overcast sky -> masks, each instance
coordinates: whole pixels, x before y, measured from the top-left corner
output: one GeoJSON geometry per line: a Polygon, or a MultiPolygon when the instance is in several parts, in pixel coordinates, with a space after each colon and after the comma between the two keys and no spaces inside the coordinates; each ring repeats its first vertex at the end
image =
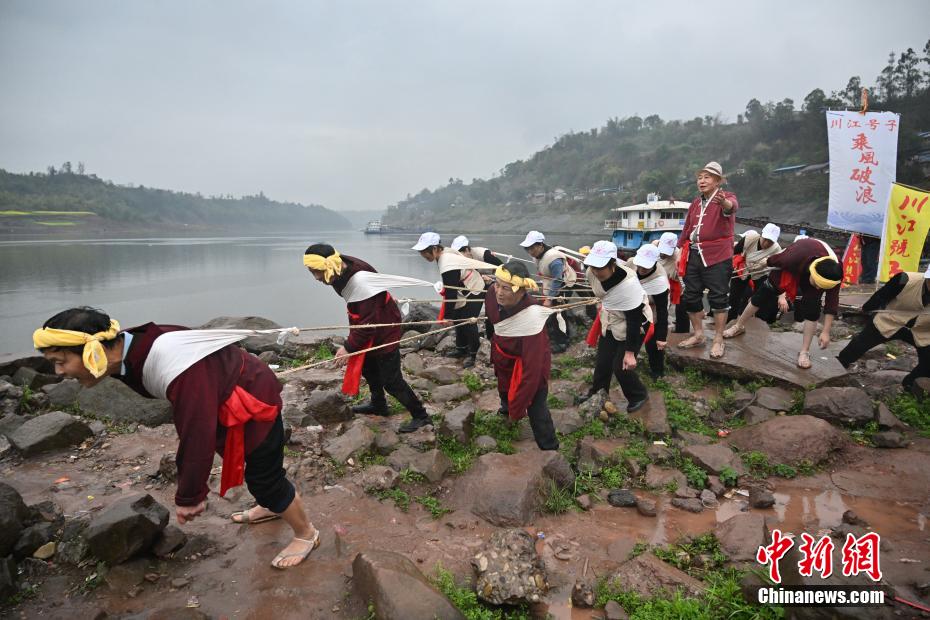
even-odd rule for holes
{"type": "Polygon", "coordinates": [[[720,114],[732,122],[750,98],[802,100],[813,88],[841,89],[853,74],[871,86],[891,50],[922,49],[930,33],[930,0],[894,1],[662,1],[367,1],[83,1],[0,0],[0,167],[12,171],[43,170],[66,160],[86,162],[87,171],[118,182],[181,190],[241,195],[262,191],[276,199],[319,203],[338,210],[377,209],[450,178],[488,177],[511,160],[526,158],[565,132],[601,126],[608,117],[657,114],[668,119],[720,114]]]}

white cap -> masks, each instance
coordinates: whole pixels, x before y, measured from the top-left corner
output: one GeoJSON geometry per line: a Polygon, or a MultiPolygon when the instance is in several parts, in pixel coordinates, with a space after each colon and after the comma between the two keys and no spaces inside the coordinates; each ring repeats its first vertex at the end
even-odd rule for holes
{"type": "Polygon", "coordinates": [[[678,240],[678,236],[672,232],[664,232],[659,239],[658,246],[660,253],[669,256],[673,254],[676,248],[678,240]]]}
{"type": "Polygon", "coordinates": [[[640,247],[633,258],[633,263],[637,266],[649,269],[654,267],[659,258],[659,249],[651,244],[645,244],[640,247]]]}
{"type": "Polygon", "coordinates": [[[440,235],[434,232],[424,232],[419,238],[416,244],[410,248],[417,251],[421,251],[433,246],[439,245],[441,241],[440,235]]]}
{"type": "Polygon", "coordinates": [[[591,251],[584,260],[584,265],[599,268],[603,267],[613,260],[616,260],[618,256],[618,249],[616,245],[610,241],[602,240],[595,243],[592,247],[591,251]]]}
{"type": "Polygon", "coordinates": [[[451,243],[451,249],[457,251],[464,247],[469,247],[469,242],[468,238],[462,235],[455,237],[451,243]]]}
{"type": "Polygon", "coordinates": [[[930,266],[928,266],[928,267],[924,274],[924,278],[926,279],[930,279],[930,266]]]}
{"type": "Polygon", "coordinates": [[[545,243],[545,236],[541,232],[537,231],[530,231],[526,236],[524,240],[520,243],[521,247],[527,248],[538,243],[545,243]]]}
{"type": "Polygon", "coordinates": [[[779,226],[773,223],[767,223],[763,228],[761,233],[761,237],[774,242],[777,243],[781,234],[781,230],[779,226]]]}
{"type": "Polygon", "coordinates": [[[795,238],[794,240],[795,242],[800,240],[808,238],[808,235],[802,234],[798,234],[795,238]]]}

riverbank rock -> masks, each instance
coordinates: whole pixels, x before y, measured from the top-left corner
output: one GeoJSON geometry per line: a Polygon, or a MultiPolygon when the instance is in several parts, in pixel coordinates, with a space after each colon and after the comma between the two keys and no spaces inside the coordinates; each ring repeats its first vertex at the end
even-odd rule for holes
{"type": "Polygon", "coordinates": [[[736,454],[726,444],[716,443],[718,444],[686,446],[681,453],[688,458],[696,465],[710,474],[719,476],[725,469],[732,469],[738,474],[746,473],[742,462],[736,454]]]}
{"type": "Polygon", "coordinates": [[[552,482],[564,489],[574,483],[574,476],[568,463],[558,451],[541,451],[533,450],[512,455],[491,453],[481,456],[473,467],[460,482],[465,491],[472,513],[490,523],[502,527],[527,525],[535,515],[545,488],[552,482]]]}
{"type": "Polygon", "coordinates": [[[768,530],[763,515],[752,513],[741,513],[733,516],[715,527],[714,533],[720,544],[722,550],[730,562],[754,562],[759,547],[765,545],[768,541],[768,530]]]}
{"type": "Polygon", "coordinates": [[[594,473],[599,473],[604,466],[615,465],[621,461],[620,451],[625,447],[626,441],[622,439],[607,438],[603,439],[596,439],[587,435],[579,441],[576,447],[576,454],[579,471],[583,469],[589,469],[594,473]]]}
{"type": "Polygon", "coordinates": [[[682,571],[662,561],[650,553],[644,553],[626,562],[618,568],[611,577],[611,581],[619,581],[625,591],[633,591],[645,598],[661,595],[672,595],[676,590],[680,590],[682,595],[695,598],[700,597],[704,589],[701,582],[682,571]]]}
{"type": "Polygon", "coordinates": [[[87,425],[77,417],[60,411],[55,411],[29,419],[13,432],[9,438],[14,447],[23,454],[27,456],[52,450],[66,448],[79,443],[93,434],[87,425]]]}
{"type": "Polygon", "coordinates": [[[440,435],[454,438],[461,443],[466,444],[471,440],[473,433],[473,426],[476,410],[475,405],[471,402],[466,402],[449,411],[444,413],[440,422],[438,429],[440,435]]]}
{"type": "Polygon", "coordinates": [[[367,468],[359,475],[357,481],[360,486],[367,491],[381,491],[391,489],[397,486],[399,479],[399,473],[390,467],[379,465],[375,465],[367,468]]]}
{"type": "Polygon", "coordinates": [[[55,383],[43,386],[41,389],[48,397],[50,407],[66,407],[74,404],[82,388],[79,382],[75,379],[66,379],[58,383],[55,383]]]}
{"type": "Polygon", "coordinates": [[[408,469],[424,476],[431,482],[435,483],[440,481],[452,467],[452,463],[446,455],[437,449],[430,450],[426,452],[420,452],[406,445],[402,445],[389,456],[387,460],[389,466],[398,471],[408,469]]]}
{"type": "Polygon", "coordinates": [[[440,366],[427,366],[420,371],[415,373],[417,376],[431,381],[440,385],[447,385],[459,383],[460,377],[461,369],[451,366],[442,365],[440,366]]]}
{"type": "Polygon", "coordinates": [[[877,409],[876,420],[880,430],[887,430],[901,432],[905,432],[909,430],[909,426],[897,418],[884,403],[879,403],[877,409]]]}
{"type": "Polygon", "coordinates": [[[305,402],[304,412],[309,414],[321,424],[332,424],[352,419],[354,414],[339,391],[331,390],[316,390],[310,393],[305,402]]]}
{"type": "Polygon", "coordinates": [[[0,482],[0,559],[10,554],[24,527],[24,522],[29,518],[29,512],[19,492],[10,485],[0,482]]]}
{"type": "MultiPolygon", "coordinates": [[[[282,326],[266,318],[255,316],[235,317],[227,316],[215,317],[196,329],[242,329],[255,330],[276,329],[282,326]]],[[[274,351],[279,353],[284,350],[284,346],[277,344],[278,333],[251,336],[239,342],[239,346],[256,355],[264,351],[274,351]]]]}
{"type": "Polygon", "coordinates": [[[431,394],[431,401],[435,403],[445,403],[464,399],[470,395],[469,389],[464,385],[460,383],[454,384],[442,385],[434,389],[431,394]]]}
{"type": "Polygon", "coordinates": [[[853,387],[825,387],[812,390],[805,395],[803,413],[836,424],[863,425],[874,420],[874,406],[868,394],[863,390],[853,387]]]}
{"type": "Polygon", "coordinates": [[[657,438],[664,438],[671,435],[671,428],[668,422],[667,415],[667,411],[663,394],[657,391],[651,391],[649,394],[649,400],[641,409],[631,414],[628,414],[631,418],[639,420],[643,425],[647,433],[657,438]]]}
{"type": "Polygon", "coordinates": [[[806,415],[779,416],[760,424],[732,431],[725,442],[743,452],[758,451],[765,453],[771,465],[783,464],[794,465],[804,461],[816,466],[830,459],[845,448],[850,442],[843,433],[824,420],[806,415]]]}
{"type": "Polygon", "coordinates": [[[493,533],[489,541],[473,558],[471,562],[476,574],[476,592],[480,599],[493,605],[510,605],[539,602],[548,590],[548,584],[544,564],[536,551],[534,538],[523,529],[509,529],[493,533]]]}
{"type": "Polygon", "coordinates": [[[762,423],[776,416],[775,412],[766,408],[755,405],[750,405],[743,410],[740,415],[741,415],[746,425],[749,426],[762,423]]]}
{"type": "Polygon", "coordinates": [[[151,550],[158,558],[163,558],[167,557],[185,545],[188,539],[186,534],[178,527],[173,525],[168,525],[160,534],[151,550]]]}
{"type": "Polygon", "coordinates": [[[170,513],[149,494],[124,497],[108,507],[94,517],[83,534],[94,556],[112,566],[120,563],[150,548],[167,525],[170,513]]]}
{"type": "Polygon", "coordinates": [[[120,381],[107,377],[94,387],[81,390],[77,398],[77,403],[81,410],[96,417],[119,423],[136,423],[151,427],[171,422],[173,418],[171,404],[166,400],[144,398],[120,381]]]}
{"type": "Polygon", "coordinates": [[[338,464],[345,463],[351,456],[365,451],[371,448],[375,439],[374,433],[363,423],[358,423],[350,426],[343,434],[329,440],[323,445],[323,453],[338,464]]]}
{"type": "Polygon", "coordinates": [[[63,377],[53,374],[42,373],[32,368],[26,367],[20,367],[12,376],[11,381],[14,385],[27,387],[34,391],[39,390],[45,386],[55,384],[61,381],[63,377]]]}
{"type": "Polygon", "coordinates": [[[756,396],[753,404],[757,406],[765,408],[775,412],[790,410],[793,405],[794,397],[790,391],[777,387],[762,387],[756,391],[756,396]]]}
{"type": "Polygon", "coordinates": [[[373,605],[375,618],[379,620],[396,620],[402,618],[424,618],[444,620],[464,620],[462,613],[443,595],[433,587],[412,561],[400,554],[388,551],[370,550],[358,554],[352,564],[353,587],[360,599],[373,605]]]}
{"type": "Polygon", "coordinates": [[[685,476],[680,470],[661,467],[651,464],[646,466],[645,481],[646,486],[650,488],[659,489],[671,485],[675,485],[678,489],[687,486],[687,480],[685,476]]]}

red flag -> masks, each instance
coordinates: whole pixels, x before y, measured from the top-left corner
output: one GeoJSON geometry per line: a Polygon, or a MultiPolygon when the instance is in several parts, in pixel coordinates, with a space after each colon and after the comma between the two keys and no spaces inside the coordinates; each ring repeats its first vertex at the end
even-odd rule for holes
{"type": "Polygon", "coordinates": [[[845,287],[851,285],[857,284],[862,273],[862,247],[860,235],[855,233],[850,236],[849,241],[843,255],[843,279],[842,286],[845,287]]]}

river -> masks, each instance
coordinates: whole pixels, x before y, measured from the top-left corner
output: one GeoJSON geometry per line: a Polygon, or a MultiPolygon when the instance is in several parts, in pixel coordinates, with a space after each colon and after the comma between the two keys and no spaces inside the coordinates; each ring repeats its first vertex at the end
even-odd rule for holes
{"type": "MultiPolygon", "coordinates": [[[[217,316],[263,316],[283,325],[316,326],[345,324],[345,304],[332,290],[316,282],[303,267],[301,256],[308,245],[319,240],[305,233],[255,236],[103,238],[57,239],[4,239],[0,244],[0,353],[27,353],[32,351],[31,333],[49,317],[65,308],[87,305],[102,309],[126,327],[150,321],[195,326],[217,316]]],[[[437,281],[437,268],[410,249],[418,235],[370,235],[351,231],[326,234],[325,240],[342,252],[370,262],[379,271],[437,281]]],[[[524,235],[472,235],[471,243],[526,257],[519,243],[524,235]]],[[[599,236],[560,235],[554,242],[574,248],[594,242],[599,236]]],[[[408,289],[405,295],[434,296],[429,290],[408,289]]],[[[443,235],[446,245],[454,236],[443,235]]]]}

